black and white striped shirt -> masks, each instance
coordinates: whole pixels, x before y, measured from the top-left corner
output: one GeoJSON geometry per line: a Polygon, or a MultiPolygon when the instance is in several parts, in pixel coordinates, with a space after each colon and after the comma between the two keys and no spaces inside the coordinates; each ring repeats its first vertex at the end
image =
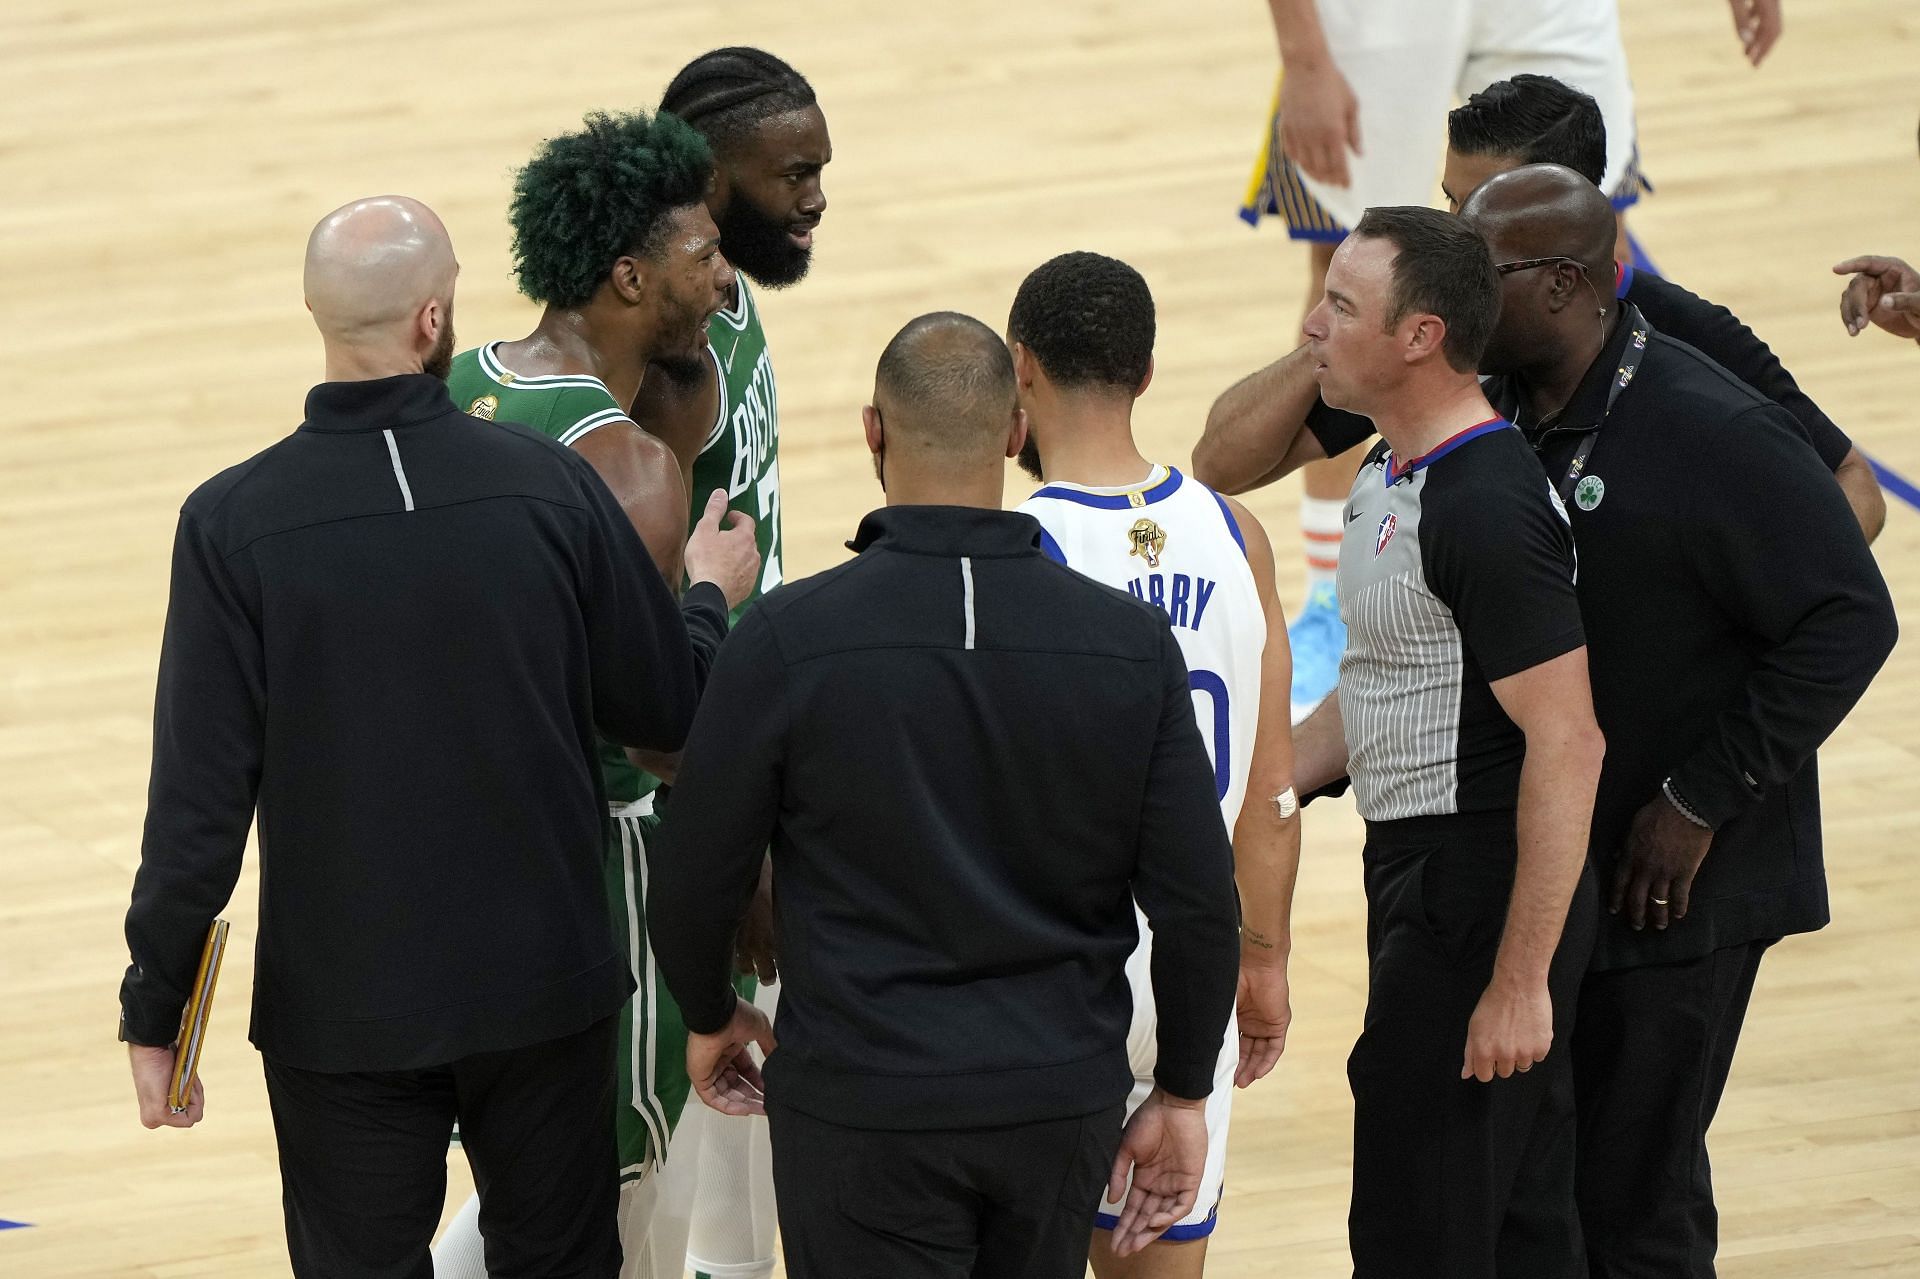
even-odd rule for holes
{"type": "Polygon", "coordinates": [[[1422,456],[1402,462],[1380,441],[1359,470],[1348,501],[1337,579],[1341,611],[1349,632],[1338,685],[1352,780],[1360,815],[1374,821],[1509,808],[1516,804],[1524,738],[1493,697],[1489,684],[1582,646],[1585,641],[1574,586],[1575,562],[1567,517],[1520,432],[1497,417],[1452,437],[1422,456]]]}

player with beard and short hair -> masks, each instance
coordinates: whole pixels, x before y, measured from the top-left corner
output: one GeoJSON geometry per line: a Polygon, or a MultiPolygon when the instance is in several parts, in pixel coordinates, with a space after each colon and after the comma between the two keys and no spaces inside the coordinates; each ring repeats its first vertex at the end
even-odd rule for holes
{"type": "MultiPolygon", "coordinates": [[[[626,413],[653,359],[693,356],[705,343],[707,321],[719,310],[734,277],[703,199],[714,171],[709,147],[695,131],[668,114],[595,115],[577,132],[549,140],[516,177],[510,215],[520,291],[546,307],[533,333],[518,341],[489,343],[455,357],[447,384],[456,404],[472,416],[527,425],[577,450],[593,465],[640,534],[671,584],[680,584],[690,508],[680,466],[665,445],[636,426],[626,413]]],[[[683,1046],[671,1039],[678,1020],[657,980],[645,935],[645,845],[659,825],[651,804],[658,781],[617,745],[601,744],[603,785],[612,815],[606,872],[615,925],[625,934],[636,992],[621,1014],[618,1116],[621,1233],[630,1257],[647,1230],[669,1132],[688,1093],[683,1046]]],[[[760,579],[754,523],[709,501],[699,523],[702,538],[715,532],[735,545],[730,578],[721,584],[725,610],[739,606],[760,579]]],[[[477,1201],[470,1199],[435,1251],[440,1279],[485,1279],[477,1201]]],[[[713,592],[689,590],[684,610],[708,629],[704,649],[696,634],[696,659],[702,678],[726,626],[722,602],[713,592]]]]}
{"type": "MultiPolygon", "coordinates": [[[[753,285],[776,290],[800,282],[810,267],[814,233],[827,204],[820,179],[833,154],[826,120],[808,81],[784,61],[759,49],[729,46],[693,59],[670,83],[659,106],[696,128],[714,152],[717,176],[705,200],[737,277],[726,307],[708,322],[707,342],[694,356],[656,360],[633,406],[633,418],[674,450],[694,496],[724,490],[729,507],[755,519],[764,567],[760,583],[735,615],[782,581],[778,399],[770,356],[753,285]]],[[[757,1279],[774,1271],[775,1218],[767,1121],[689,1104],[678,1115],[649,1233],[626,1236],[629,1274],[679,1279],[683,1262],[697,1274],[757,1279]]],[[[740,992],[771,1015],[777,992],[771,942],[770,880],[763,874],[762,890],[741,941],[740,992]]],[[[685,1039],[675,1006],[663,997],[660,1054],[682,1051],[685,1039]]]]}

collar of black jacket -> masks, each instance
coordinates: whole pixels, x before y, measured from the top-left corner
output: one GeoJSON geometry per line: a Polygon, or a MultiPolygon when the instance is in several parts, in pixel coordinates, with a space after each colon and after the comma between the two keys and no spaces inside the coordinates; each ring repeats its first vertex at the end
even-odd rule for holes
{"type": "Polygon", "coordinates": [[[887,507],[872,512],[863,519],[854,538],[845,545],[858,553],[875,546],[913,554],[944,556],[1007,557],[1039,552],[1040,526],[1033,517],[1017,512],[958,506],[904,505],[887,507]]]}
{"type": "Polygon", "coordinates": [[[303,429],[326,432],[368,431],[397,428],[423,421],[455,409],[444,381],[423,372],[362,381],[325,382],[312,388],[307,396],[303,429]]]}
{"type": "Polygon", "coordinates": [[[1533,439],[1545,429],[1590,430],[1602,424],[1609,410],[1609,392],[1635,328],[1650,328],[1636,306],[1622,299],[1617,322],[1602,349],[1583,375],[1566,405],[1560,411],[1541,420],[1523,420],[1525,379],[1518,373],[1491,378],[1484,388],[1491,404],[1533,439]]]}

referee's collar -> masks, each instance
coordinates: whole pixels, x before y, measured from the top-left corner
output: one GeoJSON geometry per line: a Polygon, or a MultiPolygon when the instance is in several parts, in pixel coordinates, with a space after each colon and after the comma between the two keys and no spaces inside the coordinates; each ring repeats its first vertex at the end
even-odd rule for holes
{"type": "Polygon", "coordinates": [[[304,429],[323,432],[372,431],[406,426],[456,410],[444,380],[425,373],[413,373],[368,380],[326,382],[313,387],[306,398],[304,429]]]}
{"type": "Polygon", "coordinates": [[[862,521],[854,538],[845,544],[856,553],[877,546],[906,553],[938,556],[1001,557],[1039,553],[1041,529],[1038,521],[1024,513],[966,506],[902,505],[886,507],[869,513],[862,521]]]}
{"type": "Polygon", "coordinates": [[[1603,348],[1585,372],[1565,406],[1557,413],[1539,421],[1524,419],[1523,377],[1517,374],[1493,378],[1484,386],[1494,407],[1521,428],[1531,440],[1544,430],[1591,429],[1600,425],[1608,413],[1609,390],[1635,328],[1651,328],[1634,304],[1621,299],[1614,328],[1603,348]]]}

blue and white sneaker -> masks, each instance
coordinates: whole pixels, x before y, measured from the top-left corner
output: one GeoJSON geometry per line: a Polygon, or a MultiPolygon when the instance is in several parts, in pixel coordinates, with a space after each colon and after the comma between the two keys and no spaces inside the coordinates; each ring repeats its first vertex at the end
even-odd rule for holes
{"type": "Polygon", "coordinates": [[[1306,717],[1335,689],[1346,642],[1346,628],[1340,616],[1334,585],[1329,583],[1316,586],[1310,592],[1304,606],[1288,628],[1292,660],[1291,716],[1296,725],[1306,717]]]}

